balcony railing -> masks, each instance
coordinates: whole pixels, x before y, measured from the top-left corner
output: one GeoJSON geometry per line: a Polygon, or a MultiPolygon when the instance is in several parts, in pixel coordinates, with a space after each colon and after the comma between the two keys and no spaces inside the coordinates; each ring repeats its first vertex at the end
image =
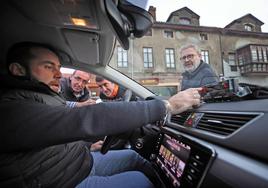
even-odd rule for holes
{"type": "Polygon", "coordinates": [[[240,73],[243,75],[268,75],[268,63],[261,63],[257,62],[259,63],[251,62],[253,63],[243,64],[245,65],[240,65],[238,66],[240,70],[240,73]]]}

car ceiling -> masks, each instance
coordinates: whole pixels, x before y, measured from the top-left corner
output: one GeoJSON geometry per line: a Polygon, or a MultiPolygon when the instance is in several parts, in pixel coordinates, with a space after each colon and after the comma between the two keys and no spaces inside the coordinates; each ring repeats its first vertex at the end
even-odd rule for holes
{"type": "Polygon", "coordinates": [[[132,32],[135,37],[142,37],[152,25],[152,18],[146,10],[134,6],[125,0],[115,1],[111,0],[23,0],[5,0],[1,2],[0,15],[2,19],[2,25],[0,29],[0,38],[1,42],[0,47],[1,51],[0,58],[1,66],[5,60],[5,55],[9,47],[15,43],[29,41],[49,44],[59,51],[62,64],[67,67],[81,68],[85,68],[89,66],[105,66],[111,58],[115,43],[116,37],[124,49],[128,49],[129,45],[129,38],[132,32]]]}
{"type": "Polygon", "coordinates": [[[11,1],[2,1],[0,14],[2,19],[2,25],[0,30],[1,50],[1,54],[0,58],[1,62],[5,62],[5,55],[9,47],[13,44],[18,42],[27,41],[46,43],[52,45],[61,52],[60,54],[63,65],[81,67],[91,65],[106,65],[110,58],[115,41],[115,35],[114,35],[107,16],[105,12],[103,1],[85,0],[43,0],[39,1],[33,0],[13,0],[11,1]],[[73,24],[72,18],[81,19],[87,24],[85,26],[81,26],[73,24]]]}

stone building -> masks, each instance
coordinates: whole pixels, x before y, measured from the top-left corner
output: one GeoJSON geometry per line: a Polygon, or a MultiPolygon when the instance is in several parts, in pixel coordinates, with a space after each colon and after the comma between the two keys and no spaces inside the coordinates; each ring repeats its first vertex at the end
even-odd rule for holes
{"type": "Polygon", "coordinates": [[[202,58],[205,62],[210,64],[218,74],[222,74],[226,77],[236,77],[242,82],[265,85],[268,86],[268,33],[263,33],[260,28],[264,23],[249,13],[233,21],[224,28],[201,26],[199,22],[200,16],[188,8],[184,7],[171,13],[166,22],[158,22],[155,17],[156,11],[155,7],[150,6],[149,11],[152,15],[154,19],[154,23],[151,29],[144,38],[130,40],[130,48],[127,52],[121,48],[119,44],[116,45],[115,52],[110,64],[117,69],[144,85],[159,86],[169,87],[175,89],[179,85],[183,69],[179,59],[179,50],[184,44],[189,42],[197,44],[200,48],[202,52],[202,58]]]}

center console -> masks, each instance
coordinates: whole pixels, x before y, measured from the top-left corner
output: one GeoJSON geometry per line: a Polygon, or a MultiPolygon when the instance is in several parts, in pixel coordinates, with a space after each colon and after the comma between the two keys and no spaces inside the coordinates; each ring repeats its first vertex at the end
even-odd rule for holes
{"type": "Polygon", "coordinates": [[[175,188],[182,187],[199,187],[201,184],[205,174],[215,154],[214,150],[211,148],[196,142],[190,139],[180,135],[173,135],[162,133],[164,134],[160,134],[159,141],[157,146],[158,154],[156,158],[156,164],[163,178],[166,183],[175,188]]]}

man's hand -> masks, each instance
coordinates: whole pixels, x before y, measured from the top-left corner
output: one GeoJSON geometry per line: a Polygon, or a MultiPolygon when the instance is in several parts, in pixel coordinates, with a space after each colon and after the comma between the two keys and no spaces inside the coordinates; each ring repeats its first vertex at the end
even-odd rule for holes
{"type": "Polygon", "coordinates": [[[75,106],[78,107],[86,106],[89,105],[96,104],[96,101],[92,99],[89,99],[83,102],[77,102],[75,106]]]}
{"type": "Polygon", "coordinates": [[[96,142],[91,145],[90,150],[91,151],[99,151],[101,148],[103,144],[103,142],[104,141],[100,140],[96,142]]]}
{"type": "Polygon", "coordinates": [[[203,88],[192,88],[179,92],[175,95],[168,99],[169,104],[168,107],[169,108],[168,111],[172,114],[177,114],[192,108],[200,106],[200,97],[201,97],[199,93],[202,89],[203,88]]]}

